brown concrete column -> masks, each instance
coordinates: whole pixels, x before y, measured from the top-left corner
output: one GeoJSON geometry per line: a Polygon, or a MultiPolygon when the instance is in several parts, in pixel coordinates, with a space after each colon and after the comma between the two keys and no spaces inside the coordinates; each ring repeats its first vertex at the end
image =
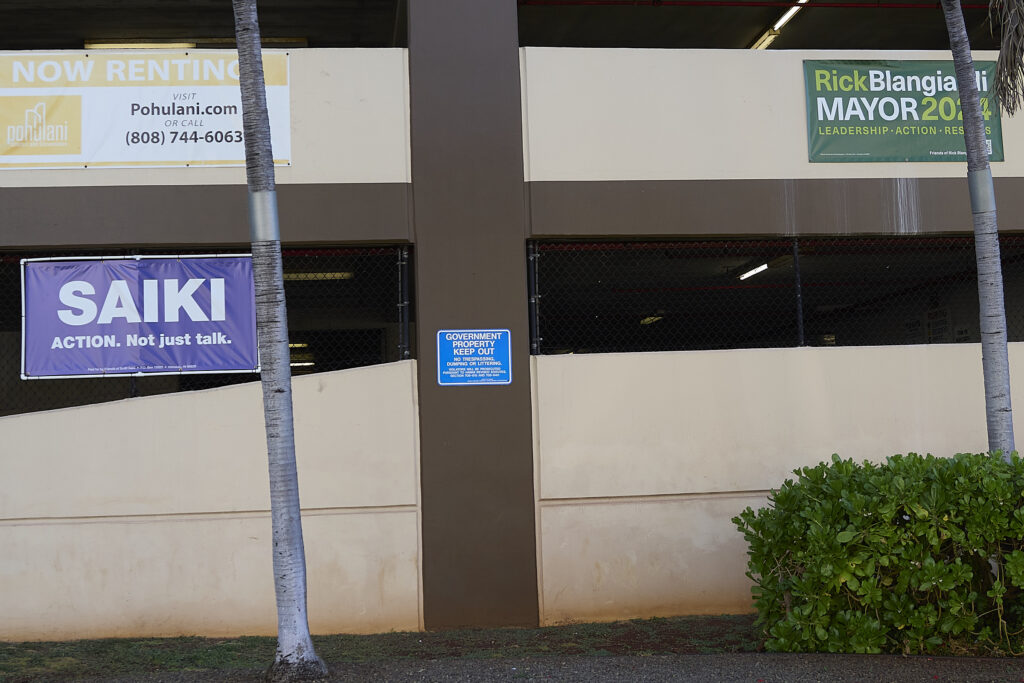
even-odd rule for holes
{"type": "Polygon", "coordinates": [[[525,215],[516,0],[409,0],[411,140],[419,377],[424,603],[426,628],[441,628],[468,625],[530,625],[538,622],[525,244],[525,215]],[[510,329],[512,346],[512,384],[500,386],[438,386],[436,332],[441,329],[499,329],[510,329]]]}

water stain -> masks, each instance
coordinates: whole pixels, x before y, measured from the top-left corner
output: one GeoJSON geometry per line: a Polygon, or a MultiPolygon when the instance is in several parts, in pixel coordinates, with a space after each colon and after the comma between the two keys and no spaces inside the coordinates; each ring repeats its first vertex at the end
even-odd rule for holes
{"type": "Polygon", "coordinates": [[[898,235],[911,235],[920,233],[920,203],[919,182],[917,178],[896,178],[892,180],[893,186],[893,196],[891,205],[891,220],[892,232],[898,235]]]}

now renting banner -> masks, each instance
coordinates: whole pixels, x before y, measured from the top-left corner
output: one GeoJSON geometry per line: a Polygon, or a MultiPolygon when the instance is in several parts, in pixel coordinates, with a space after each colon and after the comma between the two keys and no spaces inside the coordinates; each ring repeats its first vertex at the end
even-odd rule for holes
{"type": "Polygon", "coordinates": [[[214,256],[170,257],[114,257],[85,260],[31,259],[22,260],[22,378],[114,376],[188,373],[259,372],[259,364],[251,257],[245,256],[214,256]]]}
{"type": "MultiPolygon", "coordinates": [[[[245,165],[237,52],[217,50],[180,52],[144,50],[125,52],[101,51],[48,53],[26,52],[0,53],[0,168],[214,166],[245,165]]],[[[286,52],[265,51],[263,55],[267,102],[276,165],[290,163],[289,61],[286,52]]]]}

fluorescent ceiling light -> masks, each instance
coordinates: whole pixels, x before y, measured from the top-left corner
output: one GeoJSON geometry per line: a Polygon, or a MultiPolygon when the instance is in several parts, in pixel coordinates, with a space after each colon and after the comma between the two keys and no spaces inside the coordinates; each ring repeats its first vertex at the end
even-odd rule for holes
{"type": "MultiPolygon", "coordinates": [[[[300,37],[261,37],[261,44],[266,47],[308,47],[308,39],[300,37]]],[[[236,44],[235,38],[200,38],[195,38],[197,47],[204,48],[229,48],[234,49],[236,44]]]]}
{"type": "Polygon", "coordinates": [[[308,343],[289,343],[289,348],[308,348],[308,343]]]}
{"type": "Polygon", "coordinates": [[[798,5],[790,8],[773,26],[772,29],[776,31],[781,31],[782,27],[791,20],[800,9],[802,9],[802,5],[806,4],[809,0],[798,0],[798,5]]]}
{"type": "Polygon", "coordinates": [[[752,276],[764,271],[768,269],[768,265],[769,264],[765,263],[761,265],[751,270],[750,270],[739,276],[739,280],[744,280],[752,276]]]}
{"type": "Polygon", "coordinates": [[[354,272],[297,272],[287,273],[286,271],[283,275],[283,281],[308,281],[331,280],[347,280],[354,279],[354,272]]]}
{"type": "Polygon", "coordinates": [[[772,29],[780,32],[782,27],[791,20],[794,15],[802,8],[797,6],[791,8],[773,25],[772,29]]]}
{"type": "Polygon", "coordinates": [[[196,47],[196,42],[165,42],[141,41],[137,42],[131,41],[114,42],[104,41],[84,41],[84,48],[87,50],[106,49],[191,49],[196,47]]]}
{"type": "MultiPolygon", "coordinates": [[[[162,40],[149,38],[112,40],[113,39],[90,39],[84,41],[84,48],[88,50],[111,49],[121,50],[128,49],[220,49],[224,48],[235,49],[235,38],[205,38],[201,36],[183,40],[162,40]]],[[[275,48],[308,47],[308,39],[299,37],[262,37],[261,42],[264,47],[275,48]]]]}
{"type": "Polygon", "coordinates": [[[289,367],[305,367],[314,366],[316,362],[291,362],[289,367]]]}
{"type": "Polygon", "coordinates": [[[782,29],[809,0],[797,0],[797,4],[786,11],[782,17],[773,24],[771,28],[767,29],[753,44],[750,49],[767,49],[780,34],[782,29]]]}
{"type": "Polygon", "coordinates": [[[751,49],[767,49],[779,34],[779,31],[771,29],[765,31],[751,47],[751,49]]]}

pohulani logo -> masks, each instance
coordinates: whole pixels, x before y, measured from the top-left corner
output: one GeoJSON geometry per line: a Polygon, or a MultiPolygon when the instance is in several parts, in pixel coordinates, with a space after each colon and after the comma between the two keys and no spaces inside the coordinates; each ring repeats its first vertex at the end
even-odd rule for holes
{"type": "Polygon", "coordinates": [[[46,102],[40,102],[24,111],[24,123],[8,125],[6,133],[6,141],[8,145],[18,145],[32,147],[55,147],[68,145],[69,139],[69,124],[66,120],[59,123],[49,123],[47,115],[46,102]]]}

